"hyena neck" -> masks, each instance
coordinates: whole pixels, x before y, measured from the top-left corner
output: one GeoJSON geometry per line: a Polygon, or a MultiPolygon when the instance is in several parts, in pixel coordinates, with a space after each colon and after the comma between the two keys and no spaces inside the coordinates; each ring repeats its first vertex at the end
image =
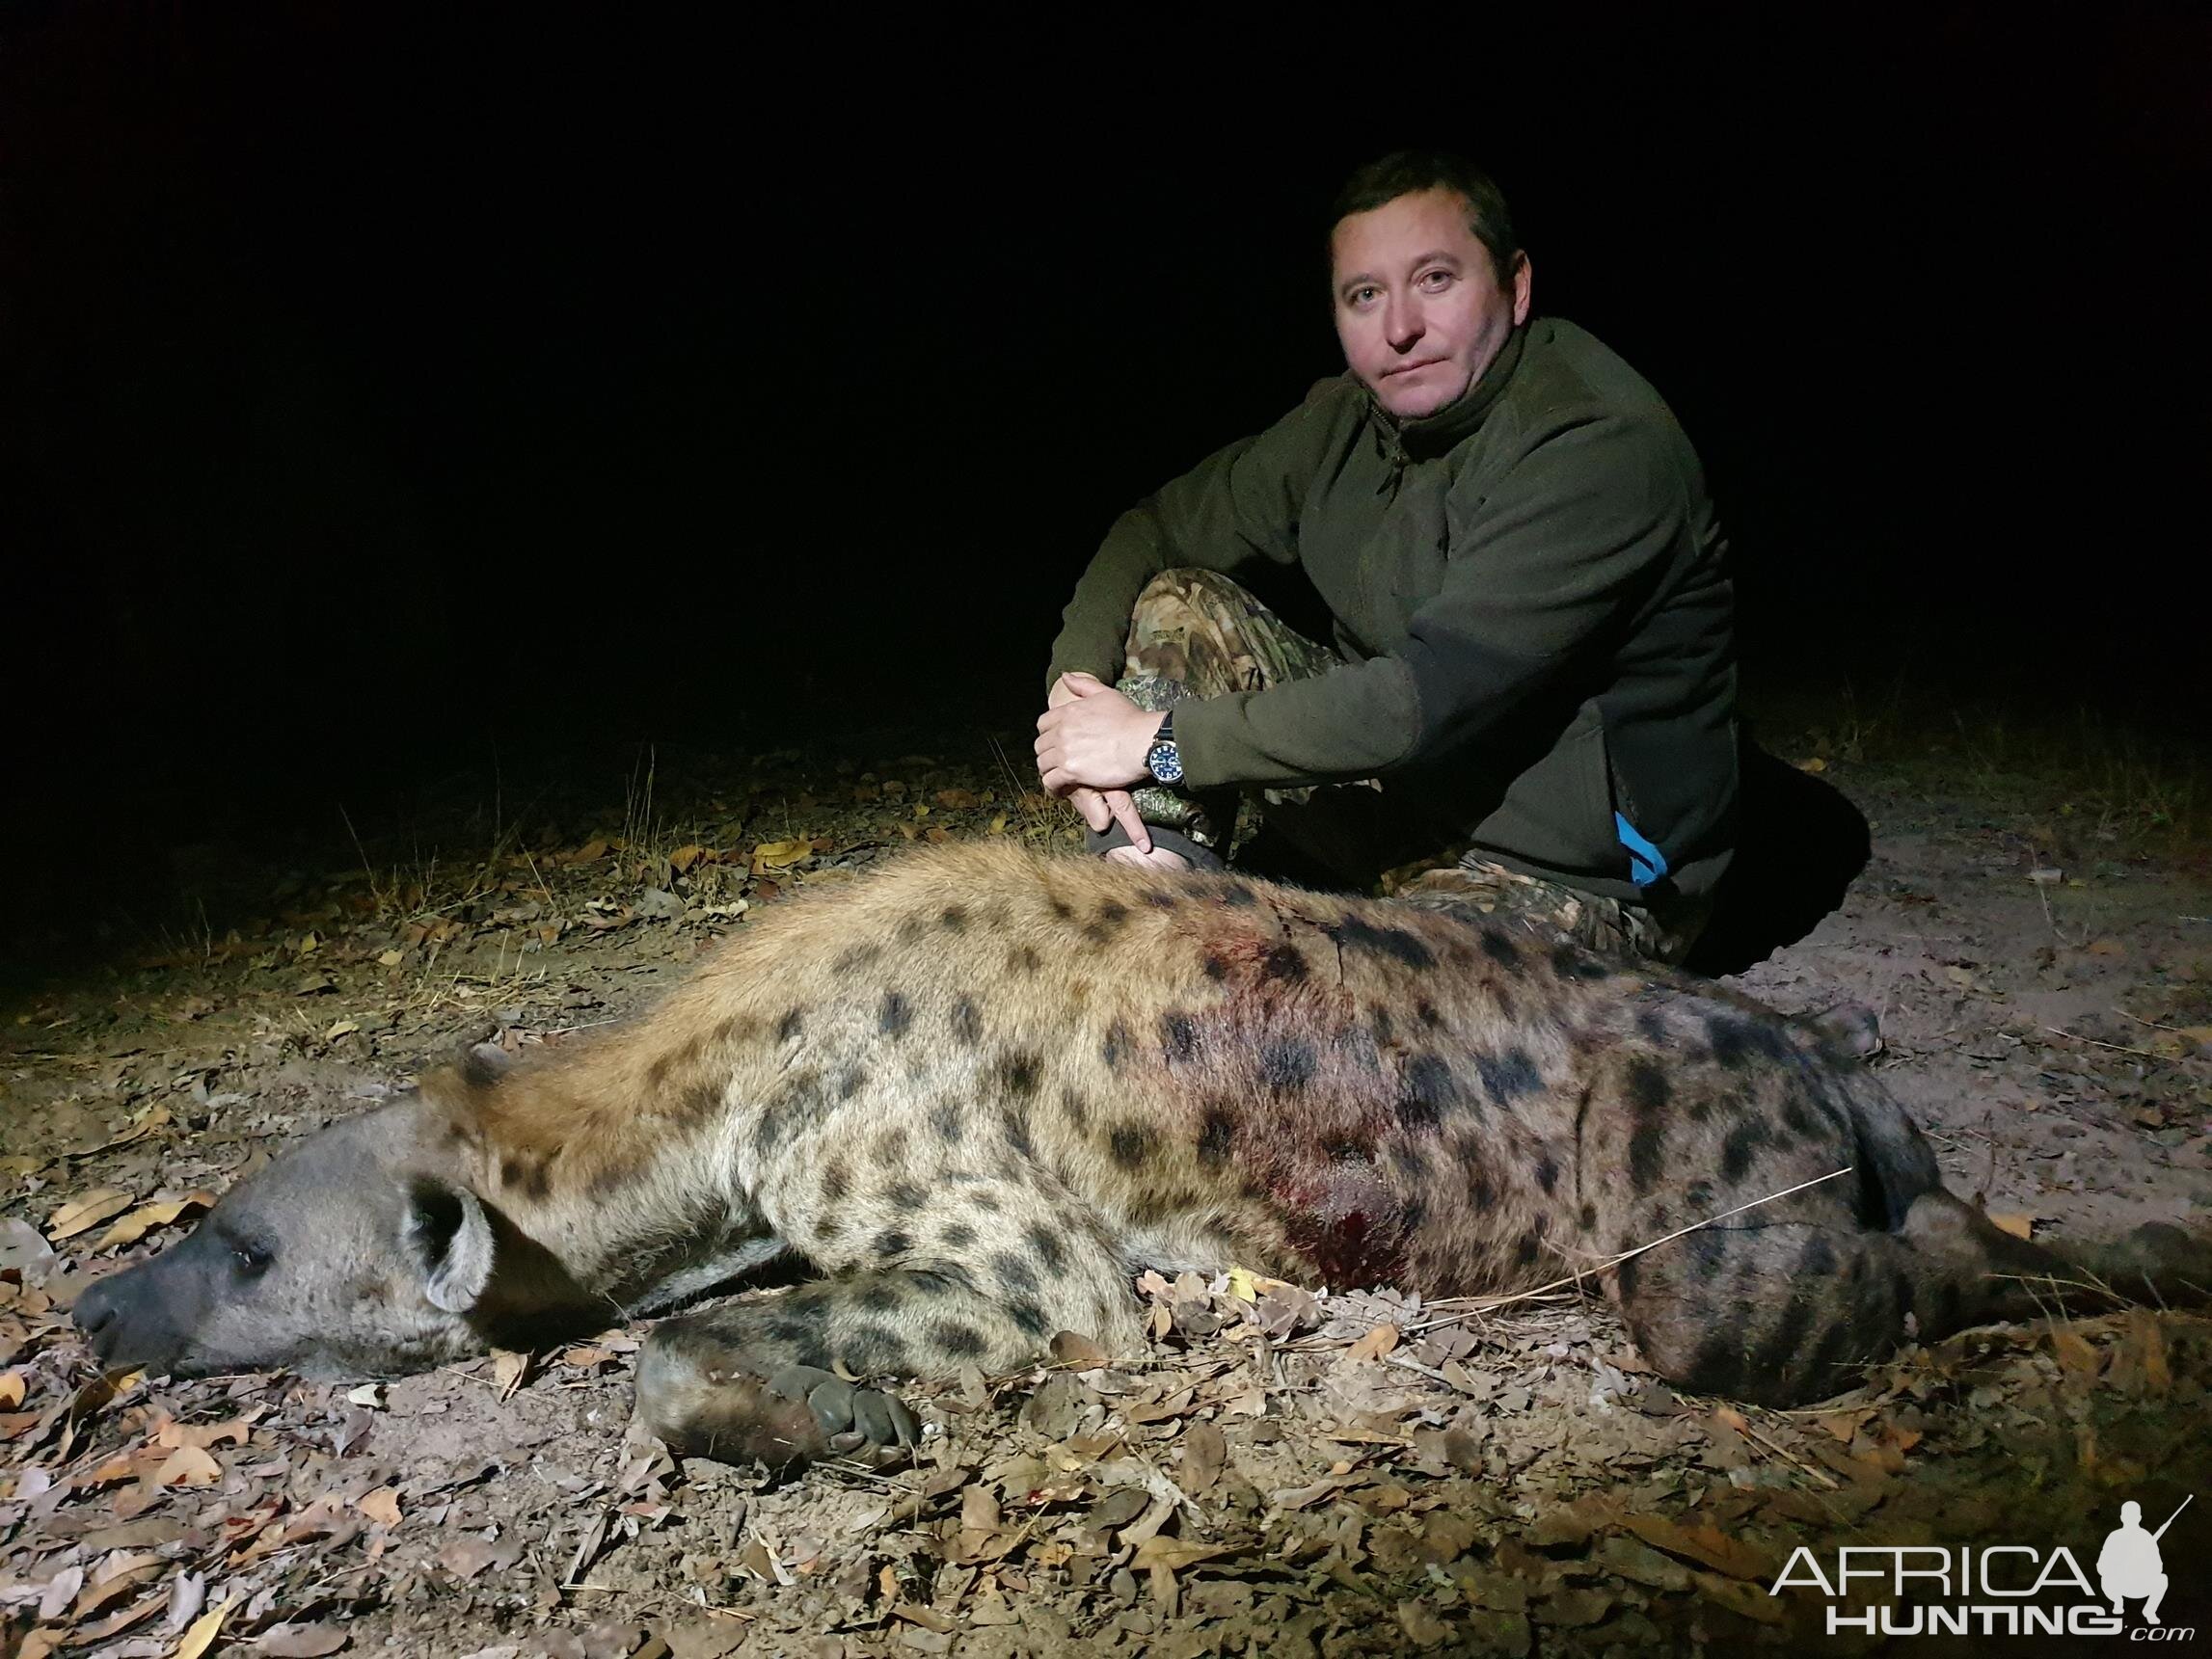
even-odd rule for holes
{"type": "Polygon", "coordinates": [[[745,1019],[687,1006],[696,999],[680,993],[644,1023],[574,1051],[553,1051],[503,1071],[470,1062],[427,1076],[420,1086],[436,1116],[425,1135],[465,1182],[591,1298],[627,1306],[711,1258],[740,1253],[764,1231],[743,1193],[700,1174],[729,1165],[717,1153],[737,1126],[735,1105],[757,1096],[766,1049],[745,1019]]]}

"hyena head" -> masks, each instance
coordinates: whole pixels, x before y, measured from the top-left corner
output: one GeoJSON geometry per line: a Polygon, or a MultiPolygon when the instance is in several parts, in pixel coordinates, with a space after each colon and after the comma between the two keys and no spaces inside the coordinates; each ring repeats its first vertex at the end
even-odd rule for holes
{"type": "Polygon", "coordinates": [[[452,1157],[436,1155],[439,1138],[423,1132],[435,1110],[418,1096],[321,1130],[229,1191],[187,1239],[149,1261],[97,1281],[80,1295],[73,1315],[103,1365],[184,1376],[286,1368],[312,1376],[391,1376],[484,1351],[512,1318],[518,1279],[546,1289],[546,1254],[480,1200],[452,1157]]]}

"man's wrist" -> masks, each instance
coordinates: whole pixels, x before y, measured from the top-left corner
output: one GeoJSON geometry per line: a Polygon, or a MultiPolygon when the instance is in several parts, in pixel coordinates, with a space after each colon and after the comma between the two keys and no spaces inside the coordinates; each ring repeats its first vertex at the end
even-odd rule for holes
{"type": "Polygon", "coordinates": [[[1178,746],[1173,732],[1173,710],[1171,707],[1165,713],[1150,738],[1145,759],[1146,769],[1153,784],[1172,788],[1180,786],[1184,773],[1178,746]]]}

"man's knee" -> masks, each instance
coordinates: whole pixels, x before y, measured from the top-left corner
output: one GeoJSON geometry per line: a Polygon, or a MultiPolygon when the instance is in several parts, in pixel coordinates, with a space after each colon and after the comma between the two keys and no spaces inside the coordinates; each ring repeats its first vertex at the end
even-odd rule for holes
{"type": "Polygon", "coordinates": [[[1196,567],[1175,567],[1156,575],[1141,590],[1132,607],[1131,641],[1184,636],[1194,629],[1219,628],[1232,619],[1242,621],[1258,608],[1255,597],[1230,577],[1196,567]]]}
{"type": "Polygon", "coordinates": [[[1179,600],[1200,593],[1251,602],[1254,598],[1249,590],[1229,576],[1199,567],[1173,567],[1160,573],[1150,579],[1141,591],[1136,602],[1141,608],[1147,601],[1179,600]]]}

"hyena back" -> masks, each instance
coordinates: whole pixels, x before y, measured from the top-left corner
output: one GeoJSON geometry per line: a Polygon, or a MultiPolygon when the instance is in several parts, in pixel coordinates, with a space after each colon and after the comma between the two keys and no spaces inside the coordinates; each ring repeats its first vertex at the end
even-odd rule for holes
{"type": "MultiPolygon", "coordinates": [[[[586,1325],[715,1282],[788,1246],[821,1273],[798,1290],[663,1321],[640,1355],[637,1411],[645,1426],[686,1451],[773,1461],[912,1434],[904,1405],[847,1379],[1016,1369],[1066,1329],[1124,1351],[1139,1342],[1132,1268],[1218,1270],[1234,1262],[1306,1283],[1403,1285],[1432,1297],[1508,1291],[1579,1275],[1612,1299],[1654,1370],[1684,1388],[1778,1404],[1832,1395],[1902,1339],[2027,1310],[2022,1278],[2076,1271],[1945,1193],[1928,1143],[1836,1036],[1685,977],[1619,965],[1479,919],[1220,877],[1153,874],[986,844],[926,853],[762,918],[631,1028],[501,1070],[476,1061],[431,1075],[401,1104],[326,1132],[229,1194],[188,1244],[87,1292],[78,1314],[106,1358],[203,1371],[280,1363],[361,1371],[420,1366],[504,1333],[586,1325]],[[1755,1206],[1613,1266],[1619,1253],[1745,1205],[1755,1206]]],[[[2169,1230],[2074,1258],[2110,1278],[2158,1270],[2167,1295],[2205,1282],[2199,1249],[2169,1230]]]]}

